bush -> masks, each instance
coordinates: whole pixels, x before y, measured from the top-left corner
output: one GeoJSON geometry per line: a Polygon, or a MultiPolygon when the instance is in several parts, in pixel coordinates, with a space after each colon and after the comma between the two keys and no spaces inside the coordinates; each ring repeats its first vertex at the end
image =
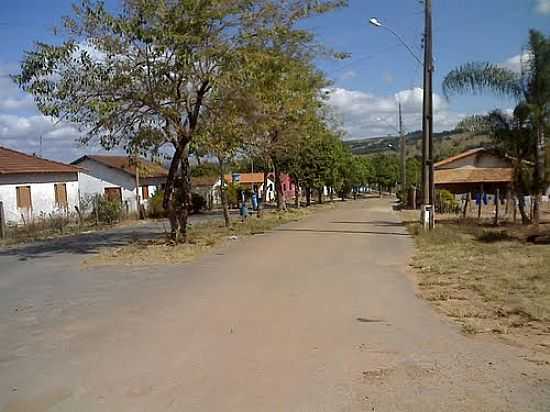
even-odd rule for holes
{"type": "Polygon", "coordinates": [[[167,217],[167,211],[163,208],[163,203],[164,191],[157,190],[152,197],[148,200],[147,207],[147,216],[151,218],[163,218],[167,217]]]}
{"type": "Polygon", "coordinates": [[[191,200],[191,206],[190,211],[193,213],[198,213],[202,210],[206,208],[207,204],[207,202],[205,198],[201,195],[197,193],[192,193],[191,200]]]}
{"type": "Polygon", "coordinates": [[[120,202],[115,200],[109,200],[102,196],[97,196],[94,207],[93,215],[96,216],[101,223],[112,224],[118,221],[120,221],[122,210],[120,202]]]}
{"type": "MultiPolygon", "coordinates": [[[[163,204],[164,193],[161,191],[156,191],[154,195],[149,199],[147,206],[147,216],[151,218],[164,218],[168,216],[167,210],[164,209],[163,204]]],[[[199,194],[195,193],[192,193],[191,198],[191,204],[189,208],[189,212],[197,213],[206,208],[207,202],[205,198],[199,194]]]]}
{"type": "Polygon", "coordinates": [[[453,194],[447,190],[437,190],[436,193],[435,203],[436,213],[459,213],[460,209],[459,202],[455,198],[453,194]]]}
{"type": "Polygon", "coordinates": [[[231,183],[226,186],[226,192],[227,202],[229,207],[237,207],[239,203],[239,188],[238,184],[231,183]]]}

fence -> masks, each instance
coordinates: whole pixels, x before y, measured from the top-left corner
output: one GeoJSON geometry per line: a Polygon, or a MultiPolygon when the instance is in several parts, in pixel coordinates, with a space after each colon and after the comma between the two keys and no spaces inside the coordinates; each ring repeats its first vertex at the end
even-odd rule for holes
{"type": "Polygon", "coordinates": [[[108,200],[101,196],[94,196],[87,199],[81,199],[79,207],[75,207],[74,211],[63,209],[54,212],[46,213],[42,212],[38,215],[33,216],[29,219],[24,219],[23,224],[10,223],[6,220],[3,204],[0,200],[0,241],[21,241],[47,238],[53,236],[67,234],[76,234],[86,229],[93,228],[94,226],[109,225],[134,218],[133,214],[129,213],[127,204],[108,200]]]}

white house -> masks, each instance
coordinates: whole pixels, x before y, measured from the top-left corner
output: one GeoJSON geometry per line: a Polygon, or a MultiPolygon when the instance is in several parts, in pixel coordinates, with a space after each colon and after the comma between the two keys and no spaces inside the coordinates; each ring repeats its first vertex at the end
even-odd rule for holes
{"type": "Polygon", "coordinates": [[[79,189],[78,176],[79,168],[77,167],[29,155],[0,146],[0,201],[2,201],[6,222],[18,224],[29,222],[40,216],[48,217],[52,215],[62,213],[75,212],[79,204],[79,198],[78,193],[79,189]]]}
{"type": "Polygon", "coordinates": [[[136,162],[127,156],[103,155],[86,155],[71,163],[82,169],[79,174],[80,195],[83,199],[88,196],[103,195],[112,200],[117,200],[128,207],[129,212],[136,212],[136,180],[139,180],[139,192],[140,198],[145,205],[148,199],[160,188],[164,186],[169,172],[159,164],[140,158],[138,162],[138,179],[136,179],[136,162]]]}

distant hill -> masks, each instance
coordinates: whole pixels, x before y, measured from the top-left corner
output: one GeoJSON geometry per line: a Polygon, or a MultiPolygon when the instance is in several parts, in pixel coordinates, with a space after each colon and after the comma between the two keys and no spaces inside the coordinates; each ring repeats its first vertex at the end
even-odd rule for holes
{"type": "MultiPolygon", "coordinates": [[[[490,137],[486,135],[477,135],[467,132],[454,130],[434,133],[434,160],[438,161],[442,159],[462,152],[469,149],[490,143],[490,137]]],[[[399,151],[399,136],[388,136],[386,137],[378,137],[356,140],[349,140],[344,142],[351,150],[353,154],[360,155],[369,155],[377,153],[390,153],[393,151],[389,145],[399,151]]],[[[406,135],[408,156],[416,157],[421,156],[422,144],[422,135],[421,131],[415,131],[406,135]]]]}

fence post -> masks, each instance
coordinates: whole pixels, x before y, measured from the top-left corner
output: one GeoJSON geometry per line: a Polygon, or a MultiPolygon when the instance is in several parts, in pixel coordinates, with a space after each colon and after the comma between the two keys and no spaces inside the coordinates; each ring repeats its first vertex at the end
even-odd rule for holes
{"type": "Polygon", "coordinates": [[[5,239],[7,234],[5,216],[3,203],[4,202],[0,201],[0,239],[5,239]]]}
{"type": "Polygon", "coordinates": [[[495,213],[495,220],[494,224],[497,225],[498,225],[499,219],[499,212],[500,194],[500,189],[498,188],[496,189],[495,208],[496,206],[495,213]]]}
{"type": "Polygon", "coordinates": [[[480,189],[479,199],[478,212],[478,221],[481,221],[482,213],[483,195],[484,189],[483,184],[481,184],[480,189]]]}

